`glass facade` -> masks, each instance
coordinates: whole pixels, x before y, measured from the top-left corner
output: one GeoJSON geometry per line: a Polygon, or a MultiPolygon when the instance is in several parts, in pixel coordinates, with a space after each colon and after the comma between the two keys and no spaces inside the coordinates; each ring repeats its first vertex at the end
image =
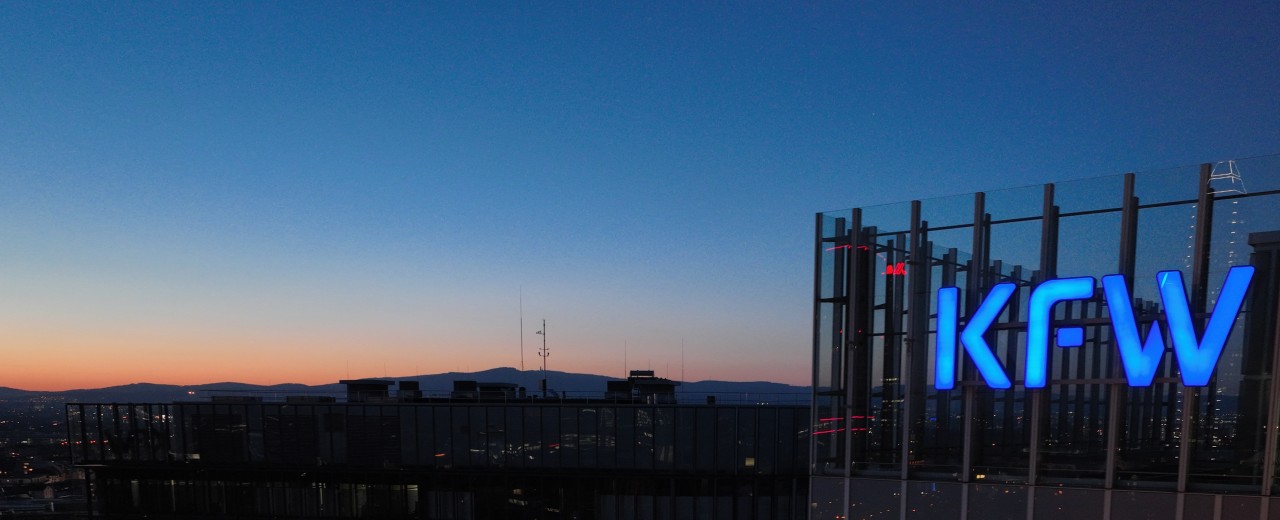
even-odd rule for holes
{"type": "Polygon", "coordinates": [[[68,430],[73,462],[92,470],[95,507],[113,517],[173,517],[233,515],[285,518],[340,517],[401,518],[722,518],[805,518],[809,408],[799,406],[707,405],[586,403],[284,403],[214,402],[161,404],[67,404],[68,430]]]}
{"type": "Polygon", "coordinates": [[[1248,518],[1266,518],[1272,509],[1263,498],[1279,492],[1276,449],[1280,387],[1276,379],[1280,250],[1280,155],[817,214],[815,235],[813,439],[811,444],[812,518],[913,518],[928,510],[931,518],[960,518],[986,511],[1016,511],[1018,518],[1141,518],[1116,511],[1139,511],[1143,502],[1161,518],[1187,518],[1204,492],[1222,496],[1208,505],[1221,515],[1238,503],[1248,518]],[[1246,265],[1255,271],[1207,386],[1184,386],[1169,317],[1189,316],[1196,341],[1203,339],[1220,299],[1230,304],[1222,289],[1230,269],[1246,265]],[[1158,329],[1162,345],[1152,344],[1149,355],[1158,362],[1150,385],[1130,385],[1113,320],[1120,307],[1131,308],[1142,340],[1158,329]],[[1047,304],[1048,326],[1038,326],[1031,295],[1049,280],[1091,276],[1092,293],[1047,304]],[[955,345],[954,387],[938,389],[940,323],[949,347],[955,345]],[[981,349],[995,359],[1012,384],[1000,389],[974,360],[981,349]],[[1129,305],[1107,298],[1101,278],[1123,274],[1129,305]],[[1187,312],[1165,308],[1176,286],[1164,271],[1181,272],[1187,312]],[[999,286],[1009,293],[1007,303],[990,305],[993,318],[987,328],[981,311],[999,286]],[[1027,366],[1046,366],[1047,384],[1027,386],[1027,366]],[[956,316],[941,312],[941,288],[954,288],[956,316]],[[1042,344],[1044,332],[1050,333],[1043,363],[1027,346],[1042,344]],[[969,323],[989,351],[964,338],[969,323]]]}

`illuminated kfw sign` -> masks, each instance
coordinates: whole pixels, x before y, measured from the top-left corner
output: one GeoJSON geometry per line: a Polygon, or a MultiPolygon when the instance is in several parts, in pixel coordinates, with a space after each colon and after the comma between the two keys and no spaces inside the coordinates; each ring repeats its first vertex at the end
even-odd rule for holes
{"type": "MultiPolygon", "coordinates": [[[[1236,319],[1255,270],[1251,265],[1230,268],[1203,335],[1198,339],[1180,271],[1160,271],[1157,278],[1167,325],[1184,386],[1207,386],[1236,319]]],[[[935,383],[937,390],[953,389],[956,377],[957,338],[989,386],[998,389],[1011,388],[1010,378],[983,336],[1002,311],[1017,287],[1012,283],[999,283],[993,287],[958,334],[959,289],[955,287],[945,287],[938,290],[935,383]]],[[[1102,276],[1103,291],[1120,357],[1130,386],[1151,386],[1164,350],[1164,341],[1158,323],[1153,323],[1145,340],[1141,339],[1126,281],[1122,275],[1102,276]]],[[[1046,385],[1053,304],[1061,301],[1092,299],[1096,286],[1093,276],[1048,280],[1034,289],[1028,300],[1025,373],[1025,387],[1042,388],[1046,385]]],[[[1077,347],[1084,343],[1084,330],[1079,327],[1056,328],[1056,342],[1059,347],[1077,347]]]]}

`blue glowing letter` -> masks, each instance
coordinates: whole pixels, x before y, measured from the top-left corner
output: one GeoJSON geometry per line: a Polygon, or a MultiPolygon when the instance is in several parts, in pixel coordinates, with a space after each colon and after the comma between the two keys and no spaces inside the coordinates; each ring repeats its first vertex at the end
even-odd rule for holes
{"type": "MultiPolygon", "coordinates": [[[[960,340],[975,365],[990,387],[998,389],[1008,389],[1011,383],[1003,367],[993,354],[983,335],[998,316],[1016,288],[1014,283],[1001,283],[994,286],[979,307],[971,316],[965,327],[959,334],[960,340]]],[[[955,377],[955,355],[956,301],[958,297],[956,288],[944,288],[939,291],[939,330],[936,341],[938,354],[935,375],[936,386],[940,389],[950,389],[955,377]],[[943,312],[949,313],[949,323],[944,322],[943,312]],[[949,365],[944,374],[944,361],[949,365]],[[941,386],[945,376],[947,387],[941,386]]]]}
{"type": "MultiPolygon", "coordinates": [[[[1016,286],[1011,283],[1002,283],[995,286],[970,319],[960,337],[967,352],[988,384],[994,388],[1009,388],[1011,384],[1003,367],[991,352],[989,347],[982,335],[1000,313],[1016,286]]],[[[939,288],[937,309],[938,315],[935,358],[935,389],[948,390],[953,388],[956,375],[956,336],[958,308],[958,289],[954,287],[939,288]]]]}
{"type": "Polygon", "coordinates": [[[1255,269],[1251,266],[1238,266],[1230,268],[1202,338],[1198,342],[1180,271],[1163,271],[1158,274],[1161,296],[1184,386],[1203,386],[1207,385],[1240,309],[1255,269]]]}
{"type": "Polygon", "coordinates": [[[1123,275],[1109,275],[1102,278],[1103,287],[1116,341],[1123,366],[1130,386],[1143,387],[1151,384],[1156,373],[1159,361],[1164,349],[1163,340],[1158,323],[1153,323],[1145,342],[1140,341],[1140,335],[1133,312],[1130,296],[1123,275]]]}
{"type": "Polygon", "coordinates": [[[1046,383],[1048,369],[1047,364],[1052,306],[1060,301],[1092,298],[1096,284],[1091,276],[1050,280],[1043,283],[1034,290],[1029,298],[1026,370],[1025,384],[1026,388],[1043,388],[1046,383]]]}
{"type": "Polygon", "coordinates": [[[935,389],[940,390],[948,390],[953,389],[956,375],[955,363],[956,353],[956,338],[958,295],[958,287],[944,287],[939,289],[937,299],[937,332],[935,338],[935,389]]]}

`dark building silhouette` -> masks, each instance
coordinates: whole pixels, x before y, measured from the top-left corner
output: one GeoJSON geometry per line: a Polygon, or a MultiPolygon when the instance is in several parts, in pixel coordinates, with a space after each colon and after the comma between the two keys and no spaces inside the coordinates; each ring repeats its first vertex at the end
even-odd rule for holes
{"type": "Polygon", "coordinates": [[[448,395],[427,396],[411,381],[349,380],[345,401],[307,397],[276,402],[250,396],[164,404],[68,404],[67,411],[73,461],[89,472],[92,505],[99,516],[114,518],[279,518],[548,519],[804,518],[807,513],[808,406],[676,404],[673,382],[636,372],[619,392],[612,384],[607,398],[545,399],[528,396],[513,384],[458,381],[448,395]]]}

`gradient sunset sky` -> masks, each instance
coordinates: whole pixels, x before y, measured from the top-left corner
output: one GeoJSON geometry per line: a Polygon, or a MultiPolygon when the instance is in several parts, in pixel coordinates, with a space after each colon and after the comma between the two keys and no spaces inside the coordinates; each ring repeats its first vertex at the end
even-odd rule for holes
{"type": "Polygon", "coordinates": [[[1280,152],[1280,3],[1221,5],[1110,2],[978,7],[951,2],[875,8],[860,2],[345,2],[94,3],[0,2],[0,386],[50,390],[145,382],[195,384],[222,381],[328,383],[344,377],[393,376],[520,365],[520,295],[523,291],[525,365],[538,366],[539,320],[546,318],[552,370],[622,375],[624,344],[629,366],[680,378],[682,341],[686,379],[770,380],[807,386],[810,372],[813,218],[820,211],[1280,152]]]}

